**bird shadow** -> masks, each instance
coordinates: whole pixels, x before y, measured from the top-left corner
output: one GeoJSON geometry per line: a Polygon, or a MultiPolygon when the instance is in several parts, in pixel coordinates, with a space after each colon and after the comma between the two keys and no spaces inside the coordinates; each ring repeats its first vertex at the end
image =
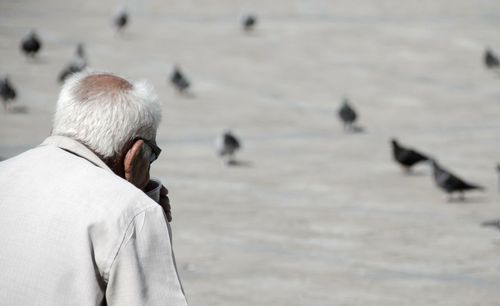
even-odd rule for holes
{"type": "Polygon", "coordinates": [[[498,230],[500,230],[500,219],[495,219],[493,220],[485,221],[480,224],[484,227],[494,227],[498,230]]]}
{"type": "Polygon", "coordinates": [[[116,39],[120,39],[126,41],[133,41],[138,39],[136,38],[140,37],[136,34],[132,32],[116,32],[115,31],[114,36],[116,39]]]}
{"type": "Polygon", "coordinates": [[[255,30],[242,30],[244,36],[249,37],[253,37],[255,38],[264,36],[259,32],[255,30]]]}
{"type": "Polygon", "coordinates": [[[486,197],[478,196],[469,197],[471,196],[463,198],[461,198],[455,197],[446,199],[448,204],[458,205],[462,205],[475,204],[486,203],[487,201],[486,197]]]}
{"type": "Polygon", "coordinates": [[[492,75],[497,79],[500,79],[500,70],[494,70],[496,71],[492,71],[492,75]]]}
{"type": "Polygon", "coordinates": [[[366,129],[364,127],[356,125],[352,125],[352,126],[346,129],[345,130],[346,133],[353,134],[361,134],[366,132],[366,129]]]}
{"type": "Polygon", "coordinates": [[[249,161],[234,160],[230,160],[232,161],[227,162],[227,165],[233,167],[253,167],[253,163],[249,161]]]}
{"type": "Polygon", "coordinates": [[[39,55],[35,57],[28,57],[26,58],[26,62],[30,64],[41,65],[47,64],[48,62],[48,60],[44,57],[39,55]]]}
{"type": "Polygon", "coordinates": [[[178,92],[177,95],[182,98],[189,99],[196,99],[196,95],[193,92],[189,91],[184,91],[182,92],[178,92]]]}
{"type": "Polygon", "coordinates": [[[8,113],[13,114],[24,114],[28,113],[28,107],[23,105],[14,105],[16,106],[12,106],[8,111],[8,113]]]}
{"type": "Polygon", "coordinates": [[[407,177],[421,177],[429,175],[429,173],[425,171],[421,170],[411,170],[409,171],[403,171],[403,174],[407,177]]]}

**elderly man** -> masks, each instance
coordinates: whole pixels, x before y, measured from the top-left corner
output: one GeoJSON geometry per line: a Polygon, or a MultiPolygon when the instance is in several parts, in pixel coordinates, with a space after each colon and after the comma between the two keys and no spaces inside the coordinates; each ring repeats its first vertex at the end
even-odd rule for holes
{"type": "Polygon", "coordinates": [[[0,209],[0,305],[187,305],[177,273],[169,233],[170,209],[166,189],[162,188],[159,204],[148,197],[150,163],[157,159],[160,150],[155,143],[156,131],[161,118],[160,104],[152,88],[145,82],[131,83],[124,79],[108,73],[88,72],[74,76],[64,84],[59,97],[53,125],[52,135],[37,147],[0,163],[0,209]]]}

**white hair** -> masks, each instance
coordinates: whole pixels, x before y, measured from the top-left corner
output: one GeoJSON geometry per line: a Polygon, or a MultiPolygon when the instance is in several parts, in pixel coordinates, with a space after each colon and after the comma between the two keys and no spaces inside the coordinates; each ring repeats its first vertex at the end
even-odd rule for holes
{"type": "Polygon", "coordinates": [[[88,71],[76,74],[66,81],[62,88],[57,102],[57,106],[54,118],[52,134],[66,136],[79,141],[104,158],[114,157],[121,153],[127,143],[137,137],[151,140],[155,138],[157,128],[161,120],[161,107],[156,93],[151,85],[145,81],[130,83],[110,73],[104,72],[88,71]],[[89,91],[88,85],[84,81],[87,77],[102,75],[114,77],[126,84],[127,88],[115,88],[108,90],[104,89],[89,91]],[[85,97],[81,96],[82,91],[86,93],[85,97]]]}

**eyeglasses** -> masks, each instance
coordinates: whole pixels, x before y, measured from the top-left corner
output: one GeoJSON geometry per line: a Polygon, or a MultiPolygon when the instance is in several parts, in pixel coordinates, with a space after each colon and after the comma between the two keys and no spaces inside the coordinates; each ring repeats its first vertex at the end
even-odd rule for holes
{"type": "Polygon", "coordinates": [[[154,162],[159,156],[162,150],[156,145],[155,141],[151,141],[140,137],[138,137],[134,139],[134,142],[140,139],[141,140],[142,140],[151,148],[152,152],[152,154],[150,154],[149,160],[150,164],[154,162]]]}

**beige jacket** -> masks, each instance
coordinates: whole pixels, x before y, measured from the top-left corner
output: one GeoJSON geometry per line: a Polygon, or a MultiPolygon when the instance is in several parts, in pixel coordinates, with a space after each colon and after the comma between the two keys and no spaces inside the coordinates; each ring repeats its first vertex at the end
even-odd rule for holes
{"type": "Polygon", "coordinates": [[[94,154],[84,146],[68,137],[51,136],[40,146],[0,163],[0,305],[7,305],[118,305],[187,305],[176,270],[166,219],[161,207],[140,190],[116,175],[94,154]]]}

